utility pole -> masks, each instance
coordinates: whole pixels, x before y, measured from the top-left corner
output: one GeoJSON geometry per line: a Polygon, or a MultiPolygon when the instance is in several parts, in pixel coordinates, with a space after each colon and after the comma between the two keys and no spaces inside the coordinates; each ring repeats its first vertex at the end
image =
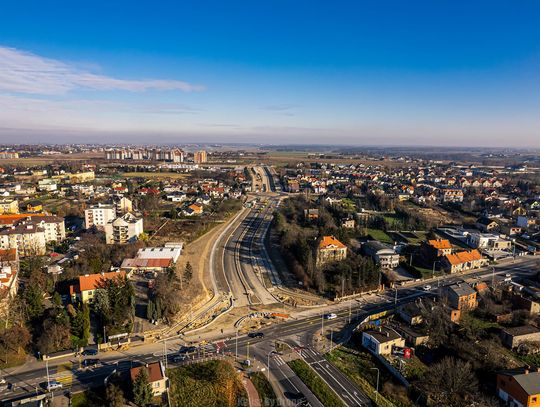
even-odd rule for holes
{"type": "Polygon", "coordinates": [[[248,340],[247,344],[246,357],[247,360],[249,360],[249,347],[250,343],[248,340]]]}
{"type": "Polygon", "coordinates": [[[409,265],[412,266],[412,263],[413,255],[411,252],[410,257],[410,261],[409,265]]]}
{"type": "Polygon", "coordinates": [[[321,336],[324,337],[324,313],[322,313],[321,316],[321,336]]]}
{"type": "Polygon", "coordinates": [[[349,304],[349,313],[348,322],[351,323],[351,310],[352,312],[351,308],[352,306],[350,301],[349,304]]]}
{"type": "Polygon", "coordinates": [[[168,369],[168,356],[167,343],[167,339],[164,339],[164,348],[165,346],[164,352],[164,356],[165,360],[164,361],[165,369],[168,369]]]}
{"type": "Polygon", "coordinates": [[[47,382],[48,387],[50,384],[50,379],[48,365],[48,361],[46,361],[46,368],[47,382]]]}
{"type": "Polygon", "coordinates": [[[267,379],[270,380],[270,355],[271,355],[273,351],[270,351],[267,355],[267,379]]]}
{"type": "Polygon", "coordinates": [[[330,343],[331,341],[330,346],[330,351],[334,350],[333,349],[333,328],[330,328],[330,343]]]}
{"type": "Polygon", "coordinates": [[[395,287],[395,306],[397,306],[398,292],[397,287],[395,287]]]}

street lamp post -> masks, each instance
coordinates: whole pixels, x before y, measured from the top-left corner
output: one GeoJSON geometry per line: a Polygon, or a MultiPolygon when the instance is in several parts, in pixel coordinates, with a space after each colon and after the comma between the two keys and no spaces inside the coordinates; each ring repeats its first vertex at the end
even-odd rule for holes
{"type": "Polygon", "coordinates": [[[239,359],[238,358],[238,329],[236,329],[235,344],[235,360],[239,359]]]}
{"type": "Polygon", "coordinates": [[[435,266],[437,263],[441,263],[439,262],[441,261],[437,260],[433,262],[432,277],[433,279],[434,277],[435,270],[435,266]]]}
{"type": "Polygon", "coordinates": [[[269,381],[270,371],[270,355],[275,351],[270,351],[267,355],[267,378],[269,381]]]}
{"type": "Polygon", "coordinates": [[[379,390],[379,377],[380,373],[379,368],[375,368],[370,368],[370,370],[376,370],[377,372],[376,388],[375,399],[375,403],[377,403],[379,390]]]}

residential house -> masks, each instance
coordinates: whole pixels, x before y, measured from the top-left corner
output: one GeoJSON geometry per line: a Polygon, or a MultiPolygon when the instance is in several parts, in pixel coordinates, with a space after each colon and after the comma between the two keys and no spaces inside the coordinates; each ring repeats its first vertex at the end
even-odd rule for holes
{"type": "Polygon", "coordinates": [[[441,198],[442,202],[452,202],[459,203],[463,202],[464,195],[462,190],[460,189],[442,189],[440,193],[441,198]]]}
{"type": "Polygon", "coordinates": [[[461,311],[462,310],[470,310],[475,308],[478,306],[477,297],[477,292],[469,284],[465,283],[459,283],[448,286],[444,286],[441,290],[441,297],[445,299],[448,303],[448,305],[454,309],[461,311]]]}
{"type": "Polygon", "coordinates": [[[78,285],[74,286],[70,286],[70,293],[73,301],[78,300],[84,303],[92,302],[95,294],[96,289],[100,288],[107,280],[116,279],[120,280],[126,278],[126,271],[114,271],[112,272],[106,272],[94,274],[87,274],[79,276],[78,285]]]}
{"type": "Polygon", "coordinates": [[[475,224],[476,228],[483,232],[494,232],[499,230],[500,228],[499,224],[495,221],[486,217],[482,217],[477,220],[475,224]]]}
{"type": "Polygon", "coordinates": [[[497,396],[504,401],[505,406],[514,407],[536,407],[540,406],[540,370],[537,366],[532,368],[523,368],[504,371],[497,374],[496,384],[497,396]]]}
{"type": "Polygon", "coordinates": [[[502,330],[500,334],[501,342],[506,346],[511,349],[517,348],[520,344],[528,342],[540,342],[540,329],[537,328],[531,325],[523,325],[525,326],[512,327],[506,328],[502,330]]]}
{"type": "Polygon", "coordinates": [[[53,192],[58,190],[58,188],[57,181],[53,179],[47,178],[48,179],[43,179],[38,181],[38,187],[37,189],[42,192],[53,192]]]}
{"type": "Polygon", "coordinates": [[[137,377],[142,369],[146,370],[148,378],[148,382],[151,388],[154,397],[158,397],[164,394],[167,390],[168,380],[165,374],[165,370],[161,362],[155,362],[142,366],[130,368],[130,375],[132,383],[137,379],[137,377]]]}
{"type": "Polygon", "coordinates": [[[362,332],[362,346],[377,355],[387,356],[391,354],[393,346],[400,347],[405,347],[405,339],[400,336],[394,329],[384,326],[377,329],[366,330],[362,332]]]}
{"type": "Polygon", "coordinates": [[[39,213],[43,211],[43,207],[41,202],[37,201],[31,201],[26,203],[25,202],[24,210],[28,213],[39,213]]]}
{"type": "Polygon", "coordinates": [[[317,249],[316,260],[316,264],[318,267],[330,262],[335,261],[340,261],[346,259],[347,255],[347,247],[341,242],[333,236],[323,236],[318,245],[317,249]]]}
{"type": "Polygon", "coordinates": [[[372,258],[374,262],[384,269],[391,269],[395,268],[399,266],[399,256],[392,247],[378,241],[369,241],[362,245],[362,249],[364,253],[372,258]]]}
{"type": "Polygon", "coordinates": [[[116,217],[116,209],[114,205],[108,204],[101,204],[101,203],[85,210],[85,227],[88,229],[94,226],[99,229],[103,229],[108,223],[116,217]]]}
{"type": "Polygon", "coordinates": [[[355,219],[351,217],[348,217],[341,220],[341,227],[349,229],[354,229],[356,224],[355,219]]]}
{"type": "Polygon", "coordinates": [[[458,253],[449,254],[444,257],[442,262],[445,269],[451,273],[460,272],[482,267],[488,264],[488,260],[482,257],[482,256],[478,250],[474,249],[475,250],[456,252],[458,253]]]}
{"type": "Polygon", "coordinates": [[[316,209],[305,209],[304,212],[304,218],[309,221],[316,220],[318,219],[319,215],[319,210],[315,208],[316,209]]]}
{"type": "Polygon", "coordinates": [[[194,203],[190,205],[183,211],[185,216],[189,216],[200,215],[203,213],[203,205],[199,203],[194,203]]]}
{"type": "Polygon", "coordinates": [[[126,213],[125,215],[109,221],[105,226],[106,244],[122,244],[135,241],[144,231],[143,224],[143,220],[130,213],[126,213]]]}
{"type": "Polygon", "coordinates": [[[421,250],[425,257],[433,261],[441,257],[443,257],[452,253],[453,248],[449,240],[445,239],[433,239],[431,240],[423,241],[421,245],[421,250]]]}

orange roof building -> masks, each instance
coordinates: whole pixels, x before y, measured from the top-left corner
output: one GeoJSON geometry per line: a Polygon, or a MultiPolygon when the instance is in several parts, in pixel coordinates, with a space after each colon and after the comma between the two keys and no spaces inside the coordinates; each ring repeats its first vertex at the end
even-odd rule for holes
{"type": "Polygon", "coordinates": [[[446,269],[450,271],[451,273],[479,268],[484,266],[488,264],[488,260],[482,257],[481,253],[475,249],[474,250],[457,252],[457,253],[446,255],[444,259],[446,269]]]}
{"type": "Polygon", "coordinates": [[[342,248],[346,248],[346,246],[341,242],[333,236],[323,236],[319,243],[319,249],[327,249],[342,248]]]}
{"type": "Polygon", "coordinates": [[[318,245],[316,264],[318,267],[330,262],[336,261],[340,261],[346,259],[347,255],[347,247],[341,242],[333,236],[323,236],[318,245]]]}
{"type": "Polygon", "coordinates": [[[45,214],[41,213],[34,213],[30,214],[26,213],[27,214],[6,214],[0,215],[0,226],[11,226],[15,224],[19,221],[24,219],[31,218],[42,217],[46,216],[45,214]]]}
{"type": "Polygon", "coordinates": [[[421,248],[424,254],[430,261],[434,261],[444,256],[448,255],[452,253],[453,248],[449,240],[445,239],[433,239],[422,242],[421,248]]]}
{"type": "Polygon", "coordinates": [[[92,302],[95,292],[95,290],[99,288],[102,283],[108,280],[117,279],[122,279],[126,277],[125,271],[114,271],[112,272],[101,273],[93,274],[86,274],[82,276],[79,276],[79,281],[78,286],[74,287],[70,287],[70,292],[72,296],[79,299],[83,302],[92,302]]]}
{"type": "Polygon", "coordinates": [[[435,248],[436,249],[452,249],[452,245],[450,244],[449,240],[445,239],[431,239],[433,240],[428,240],[428,244],[435,248]]]}

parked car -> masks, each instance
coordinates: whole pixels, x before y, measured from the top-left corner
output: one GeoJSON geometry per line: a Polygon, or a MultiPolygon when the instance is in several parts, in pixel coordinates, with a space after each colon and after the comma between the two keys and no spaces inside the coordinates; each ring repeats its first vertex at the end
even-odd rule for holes
{"type": "Polygon", "coordinates": [[[172,361],[176,363],[186,360],[187,356],[186,354],[178,354],[173,356],[172,361]]]}
{"type": "Polygon", "coordinates": [[[324,317],[325,319],[330,320],[337,318],[337,315],[334,313],[328,313],[330,314],[325,314],[324,317]]]}
{"type": "Polygon", "coordinates": [[[46,388],[48,392],[60,389],[63,387],[62,383],[61,383],[57,381],[51,381],[47,384],[46,388]]]}
{"type": "Polygon", "coordinates": [[[98,353],[97,349],[93,349],[89,348],[90,349],[85,349],[82,353],[83,356],[94,356],[98,354],[98,353]]]}
{"type": "Polygon", "coordinates": [[[251,338],[256,339],[260,339],[264,338],[264,333],[260,332],[252,332],[248,334],[248,337],[251,338]]]}
{"type": "Polygon", "coordinates": [[[424,291],[429,291],[433,288],[429,285],[425,285],[423,288],[424,291]]]}

